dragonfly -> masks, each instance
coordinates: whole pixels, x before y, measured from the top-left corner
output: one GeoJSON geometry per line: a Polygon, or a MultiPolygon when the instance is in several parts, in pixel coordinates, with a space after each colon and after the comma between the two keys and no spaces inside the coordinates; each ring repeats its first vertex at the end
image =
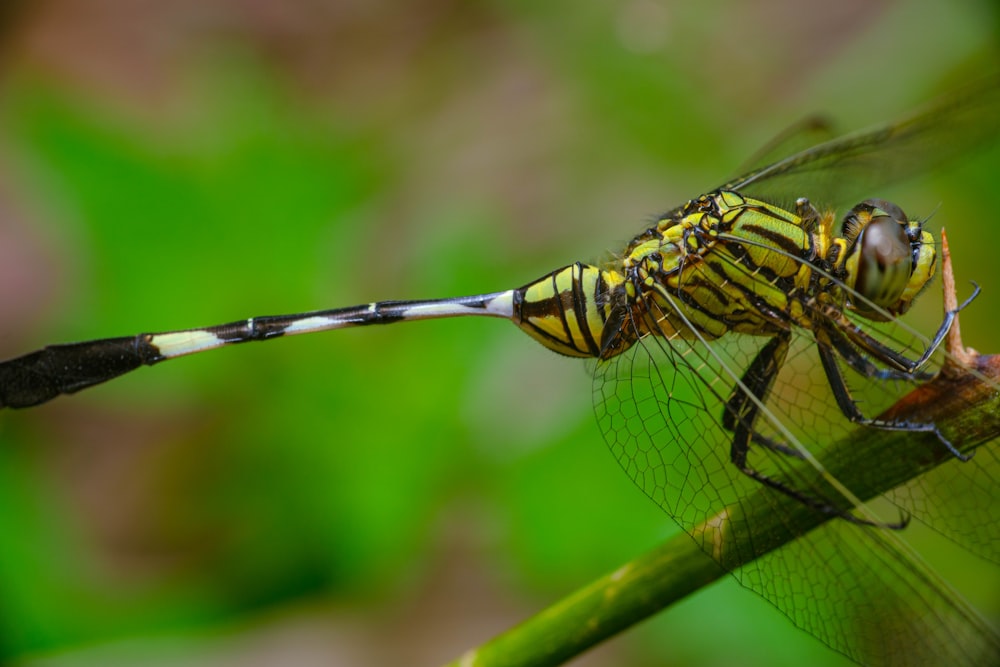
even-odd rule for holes
{"type": "Polygon", "coordinates": [[[777,512],[791,503],[824,519],[820,527],[777,549],[761,534],[735,576],[817,639],[861,664],[997,664],[1000,660],[1000,633],[900,545],[898,537],[911,514],[985,558],[1000,562],[998,522],[979,495],[965,505],[957,498],[964,487],[992,489],[996,449],[983,445],[973,458],[959,451],[932,421],[880,418],[874,408],[931,378],[959,308],[947,311],[936,331],[926,337],[900,320],[931,283],[938,264],[938,244],[922,218],[908,215],[900,205],[877,197],[879,188],[954,161],[1000,133],[1000,81],[990,81],[967,88],[898,121],[818,143],[773,160],[773,147],[747,173],[665,212],[608,262],[568,264],[516,289],[456,298],[379,302],[296,314],[254,317],[218,325],[52,345],[0,363],[0,408],[28,408],[167,360],[242,343],[352,327],[466,316],[505,318],[547,349],[592,363],[595,410],[604,439],[629,477],[717,560],[717,546],[704,527],[754,534],[725,510],[765,498],[777,512]],[[935,471],[888,497],[901,508],[899,517],[881,519],[830,474],[828,441],[859,427],[928,435],[946,460],[949,500],[940,507],[914,501],[936,486],[935,471]],[[835,207],[862,192],[839,217],[835,207]]]}

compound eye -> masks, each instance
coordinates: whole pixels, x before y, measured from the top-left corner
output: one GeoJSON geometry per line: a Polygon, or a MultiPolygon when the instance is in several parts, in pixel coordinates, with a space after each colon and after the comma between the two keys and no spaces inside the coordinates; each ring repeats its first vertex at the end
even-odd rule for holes
{"type": "Polygon", "coordinates": [[[883,199],[874,198],[866,200],[862,204],[872,207],[873,210],[878,211],[894,220],[900,225],[906,226],[907,221],[907,217],[900,207],[894,203],[883,199]]]}
{"type": "Polygon", "coordinates": [[[872,219],[885,216],[894,220],[901,226],[907,226],[907,219],[906,215],[899,206],[886,200],[873,198],[865,200],[854,207],[843,220],[841,233],[851,243],[857,242],[860,235],[872,219]]]}
{"type": "MultiPolygon", "coordinates": [[[[872,217],[860,231],[855,248],[857,255],[853,288],[861,295],[878,306],[892,310],[907,286],[913,269],[913,255],[911,243],[904,228],[906,216],[895,206],[901,217],[896,218],[895,214],[872,217]]],[[[880,205],[882,211],[889,213],[880,205]]]]}

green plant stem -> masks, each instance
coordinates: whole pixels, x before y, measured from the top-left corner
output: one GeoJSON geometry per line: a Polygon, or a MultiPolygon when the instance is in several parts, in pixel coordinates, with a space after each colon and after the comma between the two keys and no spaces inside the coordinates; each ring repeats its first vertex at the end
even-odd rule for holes
{"type": "MultiPolygon", "coordinates": [[[[724,573],[794,539],[830,519],[788,498],[776,512],[773,491],[762,486],[758,495],[742,505],[750,510],[727,509],[728,533],[719,537],[718,563],[703,552],[697,542],[683,533],[579,590],[531,618],[449,663],[450,667],[523,667],[559,664],[628,627],[669,606],[721,577],[724,573]],[[750,530],[734,530],[732,526],[753,526],[754,549],[749,548],[750,530]],[[765,551],[758,547],[763,541],[768,545],[765,551]]],[[[959,451],[968,454],[1000,434],[1000,355],[972,356],[973,369],[949,367],[934,379],[910,393],[886,412],[884,417],[925,423],[932,420],[959,451]]],[[[941,464],[960,465],[932,433],[918,434],[861,427],[831,446],[828,471],[863,501],[881,494],[941,464]],[[863,453],[865,465],[859,465],[859,453],[863,453]]],[[[700,529],[706,533],[719,532],[710,521],[700,529]]]]}

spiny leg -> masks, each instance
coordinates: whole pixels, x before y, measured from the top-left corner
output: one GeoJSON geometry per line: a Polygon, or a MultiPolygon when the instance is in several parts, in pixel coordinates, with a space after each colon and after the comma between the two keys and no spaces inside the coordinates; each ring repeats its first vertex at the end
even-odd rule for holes
{"type": "Polygon", "coordinates": [[[801,219],[803,228],[811,233],[816,231],[820,226],[822,215],[809,199],[804,197],[801,197],[795,201],[795,213],[801,219]]]}
{"type": "Polygon", "coordinates": [[[911,359],[880,342],[848,319],[841,312],[828,319],[855,347],[869,354],[891,368],[878,369],[865,360],[862,364],[856,365],[856,359],[864,359],[859,354],[845,355],[838,345],[838,350],[847,362],[861,374],[874,379],[885,380],[908,380],[925,381],[931,379],[932,375],[918,372],[928,361],[944,340],[960,311],[969,305],[980,293],[980,287],[974,283],[974,291],[966,300],[955,309],[947,311],[934,337],[918,359],[911,359]]]}
{"type": "Polygon", "coordinates": [[[741,472],[752,479],[789,497],[812,509],[860,525],[896,528],[905,527],[905,521],[895,524],[882,524],[859,518],[824,499],[809,495],[755,469],[746,463],[751,443],[758,444],[783,454],[801,458],[801,453],[757,433],[754,428],[762,405],[771,390],[786,356],[789,347],[790,333],[785,331],[771,339],[761,349],[735,388],[726,404],[722,422],[724,427],[733,433],[730,455],[731,461],[741,472]]]}
{"type": "Polygon", "coordinates": [[[879,377],[869,372],[875,366],[861,354],[839,331],[829,328],[823,328],[817,332],[817,345],[822,365],[835,400],[844,416],[853,423],[886,430],[933,433],[945,447],[951,455],[963,462],[970,459],[971,455],[962,454],[940,431],[934,423],[917,423],[905,421],[893,421],[867,417],[861,412],[852,396],[837,362],[837,355],[858,372],[869,377],[879,377]]]}
{"type": "MultiPolygon", "coordinates": [[[[728,431],[735,433],[739,427],[738,423],[753,404],[748,394],[757,396],[762,402],[767,395],[784,359],[788,347],[787,334],[782,334],[771,339],[758,353],[751,364],[745,370],[740,382],[733,390],[723,412],[722,425],[728,431]]],[[[749,444],[756,444],[789,456],[803,458],[799,451],[760,434],[753,429],[751,421],[750,441],[739,448],[734,440],[730,458],[739,465],[745,464],[749,444]]]]}

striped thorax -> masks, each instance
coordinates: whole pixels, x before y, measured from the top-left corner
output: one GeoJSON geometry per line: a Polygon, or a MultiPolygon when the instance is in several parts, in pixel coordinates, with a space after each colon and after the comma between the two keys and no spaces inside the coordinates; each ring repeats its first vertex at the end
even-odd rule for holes
{"type": "Polygon", "coordinates": [[[870,199],[854,207],[844,218],[839,236],[833,229],[833,214],[821,214],[805,199],[797,200],[795,212],[724,189],[690,201],[633,239],[617,263],[604,268],[578,263],[554,271],[514,292],[514,322],[547,348],[569,356],[607,358],[623,352],[645,334],[713,340],[729,332],[769,336],[791,327],[814,328],[814,317],[853,311],[875,321],[903,313],[935,274],[936,253],[932,236],[891,202],[870,199]]]}

